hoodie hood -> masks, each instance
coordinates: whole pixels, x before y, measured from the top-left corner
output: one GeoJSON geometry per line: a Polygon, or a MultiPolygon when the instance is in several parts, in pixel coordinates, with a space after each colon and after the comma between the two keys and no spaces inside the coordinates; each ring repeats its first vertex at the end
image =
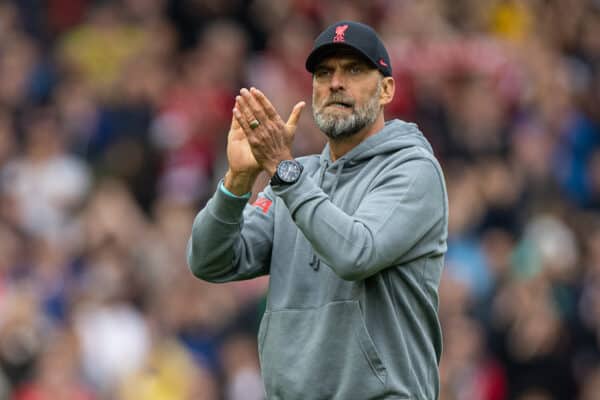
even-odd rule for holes
{"type": "Polygon", "coordinates": [[[374,135],[370,136],[346,154],[333,162],[331,160],[331,155],[329,143],[326,144],[320,156],[320,165],[327,165],[344,164],[348,163],[355,164],[371,159],[374,156],[397,151],[405,148],[418,147],[425,149],[429,153],[433,155],[433,149],[419,129],[416,124],[396,119],[386,122],[383,129],[374,135]]]}

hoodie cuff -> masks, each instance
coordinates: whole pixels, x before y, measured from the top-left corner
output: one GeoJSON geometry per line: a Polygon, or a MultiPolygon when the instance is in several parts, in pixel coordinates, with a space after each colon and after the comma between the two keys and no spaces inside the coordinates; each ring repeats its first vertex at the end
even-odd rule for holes
{"type": "Polygon", "coordinates": [[[236,196],[234,197],[224,192],[221,188],[222,182],[220,184],[207,206],[209,213],[215,218],[224,223],[231,224],[237,224],[242,220],[243,212],[250,196],[236,196]]]}
{"type": "Polygon", "coordinates": [[[237,199],[245,199],[247,200],[251,198],[252,192],[249,192],[242,195],[236,195],[228,190],[224,185],[224,181],[222,179],[219,183],[219,189],[224,193],[230,197],[237,199]]]}
{"type": "Polygon", "coordinates": [[[317,185],[311,177],[304,170],[297,182],[291,185],[284,185],[270,186],[274,194],[282,199],[288,208],[292,217],[293,217],[298,208],[308,201],[318,197],[322,197],[323,192],[317,185]]]}

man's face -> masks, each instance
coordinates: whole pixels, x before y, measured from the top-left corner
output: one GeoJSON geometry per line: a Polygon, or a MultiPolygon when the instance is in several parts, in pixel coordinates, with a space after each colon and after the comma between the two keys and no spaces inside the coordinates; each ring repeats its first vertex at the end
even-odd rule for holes
{"type": "Polygon", "coordinates": [[[313,77],[313,95],[312,102],[314,119],[319,128],[329,137],[333,139],[341,139],[349,137],[375,122],[381,111],[382,74],[361,57],[350,52],[343,52],[323,59],[315,69],[313,77]]]}

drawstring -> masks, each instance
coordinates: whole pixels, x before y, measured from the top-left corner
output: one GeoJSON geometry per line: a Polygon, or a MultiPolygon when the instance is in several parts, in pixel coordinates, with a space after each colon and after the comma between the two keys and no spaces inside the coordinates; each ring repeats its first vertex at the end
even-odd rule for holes
{"type": "Polygon", "coordinates": [[[337,188],[337,187],[342,170],[343,166],[343,163],[340,163],[337,168],[335,177],[331,191],[330,196],[329,194],[330,200],[333,200],[334,195],[337,188]]]}
{"type": "Polygon", "coordinates": [[[320,175],[318,183],[319,188],[320,187],[322,187],[324,181],[324,177],[327,169],[329,165],[327,161],[324,161],[320,175]]]}
{"type": "MultiPolygon", "coordinates": [[[[330,200],[332,200],[338,185],[339,180],[343,168],[343,164],[344,163],[340,162],[337,168],[334,181],[332,187],[331,192],[329,196],[330,200]]],[[[320,260],[313,250],[311,260],[309,264],[314,271],[318,271],[320,267],[320,260]]],[[[318,185],[320,187],[322,187],[326,170],[328,166],[328,162],[325,162],[320,177],[318,185]]]]}

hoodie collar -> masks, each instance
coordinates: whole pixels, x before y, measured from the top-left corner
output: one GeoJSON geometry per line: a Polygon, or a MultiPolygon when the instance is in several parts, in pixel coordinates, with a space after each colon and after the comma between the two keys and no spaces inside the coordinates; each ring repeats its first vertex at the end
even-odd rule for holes
{"type": "Polygon", "coordinates": [[[416,124],[403,121],[398,119],[387,121],[384,126],[380,131],[364,140],[355,147],[334,162],[331,161],[330,151],[330,147],[329,143],[326,144],[320,156],[320,162],[321,166],[326,168],[333,165],[341,164],[345,164],[350,161],[356,162],[372,158],[376,155],[399,150],[403,148],[412,147],[419,147],[424,148],[428,153],[433,153],[431,146],[419,130],[416,124]]]}

